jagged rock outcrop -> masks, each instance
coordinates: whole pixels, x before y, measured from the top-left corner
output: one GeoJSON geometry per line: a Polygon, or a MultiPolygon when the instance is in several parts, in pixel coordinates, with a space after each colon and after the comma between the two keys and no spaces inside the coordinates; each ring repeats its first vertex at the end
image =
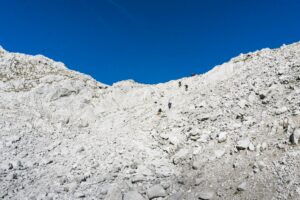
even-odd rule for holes
{"type": "Polygon", "coordinates": [[[208,73],[156,85],[147,85],[136,83],[132,80],[119,82],[110,86],[97,82],[93,78],[68,69],[63,64],[39,55],[33,56],[8,52],[0,47],[0,198],[11,199],[151,199],[300,199],[300,148],[299,144],[300,116],[300,42],[275,49],[265,49],[253,53],[243,54],[215,68],[208,73]]]}

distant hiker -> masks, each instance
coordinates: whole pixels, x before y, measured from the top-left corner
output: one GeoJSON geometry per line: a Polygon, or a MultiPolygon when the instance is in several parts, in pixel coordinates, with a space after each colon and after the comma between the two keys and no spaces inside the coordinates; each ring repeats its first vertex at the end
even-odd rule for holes
{"type": "Polygon", "coordinates": [[[172,103],[170,101],[168,104],[168,108],[171,109],[172,103]]]}
{"type": "Polygon", "coordinates": [[[185,91],[188,91],[188,85],[185,85],[185,91]]]}
{"type": "Polygon", "coordinates": [[[178,84],[179,87],[183,86],[182,85],[181,81],[179,81],[178,84]]]}
{"type": "Polygon", "coordinates": [[[158,115],[160,115],[162,113],[162,109],[160,107],[157,114],[158,115]]]}

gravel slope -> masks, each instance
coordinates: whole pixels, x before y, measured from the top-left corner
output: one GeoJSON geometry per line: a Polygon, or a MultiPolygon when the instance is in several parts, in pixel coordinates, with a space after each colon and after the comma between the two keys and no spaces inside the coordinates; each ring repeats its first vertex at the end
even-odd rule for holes
{"type": "Polygon", "coordinates": [[[155,85],[143,85],[130,80],[116,83],[110,86],[98,82],[86,75],[67,69],[63,64],[39,55],[33,56],[8,52],[0,47],[0,199],[88,199],[123,200],[163,199],[178,200],[212,199],[300,199],[300,42],[276,49],[264,49],[256,52],[240,55],[204,74],[155,85]]]}

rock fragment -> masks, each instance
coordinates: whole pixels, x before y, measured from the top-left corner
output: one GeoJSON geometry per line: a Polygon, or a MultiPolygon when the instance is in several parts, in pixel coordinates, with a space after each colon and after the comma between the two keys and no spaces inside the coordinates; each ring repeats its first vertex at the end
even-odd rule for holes
{"type": "Polygon", "coordinates": [[[12,163],[8,163],[7,167],[9,170],[13,169],[13,164],[12,163]]]}
{"type": "Polygon", "coordinates": [[[221,132],[220,134],[219,132],[218,138],[218,142],[221,143],[226,141],[227,139],[227,133],[225,132],[221,132]]]}
{"type": "Polygon", "coordinates": [[[211,190],[202,190],[204,191],[200,191],[197,196],[198,196],[198,199],[203,200],[210,200],[214,198],[215,194],[215,192],[211,190]]]}
{"type": "Polygon", "coordinates": [[[163,197],[165,197],[167,195],[165,189],[160,185],[158,184],[153,186],[147,190],[147,195],[150,200],[154,198],[163,197]]]}
{"type": "Polygon", "coordinates": [[[275,110],[275,114],[278,115],[280,115],[288,111],[288,108],[284,106],[282,107],[281,107],[275,110]]]}
{"type": "Polygon", "coordinates": [[[239,107],[243,109],[247,106],[247,101],[245,99],[241,99],[238,103],[239,107]]]}
{"type": "Polygon", "coordinates": [[[85,198],[86,196],[86,195],[80,192],[78,192],[73,195],[77,198],[85,198]]]}
{"type": "Polygon", "coordinates": [[[76,151],[76,153],[79,153],[85,151],[85,148],[83,146],[79,147],[76,151]]]}
{"type": "Polygon", "coordinates": [[[268,148],[268,144],[265,142],[264,141],[261,145],[261,151],[263,151],[267,149],[268,148]]]}
{"type": "Polygon", "coordinates": [[[108,192],[106,196],[105,195],[105,200],[122,200],[122,193],[120,189],[121,188],[116,187],[112,187],[108,192]]]}
{"type": "Polygon", "coordinates": [[[221,150],[215,150],[214,153],[216,158],[220,158],[225,154],[225,150],[223,149],[219,149],[221,150]]]}
{"type": "Polygon", "coordinates": [[[173,161],[174,164],[178,164],[183,162],[184,160],[188,159],[189,151],[189,149],[183,148],[184,149],[180,149],[174,156],[173,161]]]}
{"type": "Polygon", "coordinates": [[[236,146],[238,150],[244,150],[248,148],[251,142],[250,141],[247,137],[246,139],[240,140],[238,141],[236,146]]]}
{"type": "Polygon", "coordinates": [[[169,197],[169,200],[182,200],[184,195],[183,192],[179,191],[180,192],[177,192],[173,194],[169,197]]]}
{"type": "Polygon", "coordinates": [[[291,144],[296,145],[298,145],[300,142],[300,128],[296,129],[294,131],[290,136],[290,140],[291,144]]]}
{"type": "Polygon", "coordinates": [[[141,194],[136,191],[130,191],[126,193],[125,194],[123,198],[123,200],[145,200],[145,199],[141,194]]]}
{"type": "Polygon", "coordinates": [[[247,188],[247,183],[246,182],[242,182],[242,183],[238,185],[237,190],[240,191],[245,191],[247,188]]]}
{"type": "Polygon", "coordinates": [[[249,150],[251,151],[255,151],[255,147],[253,143],[251,141],[248,147],[249,150]]]}

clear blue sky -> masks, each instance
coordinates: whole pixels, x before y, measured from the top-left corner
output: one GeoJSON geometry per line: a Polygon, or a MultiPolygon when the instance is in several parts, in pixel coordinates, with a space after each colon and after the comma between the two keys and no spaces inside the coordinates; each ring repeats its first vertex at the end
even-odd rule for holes
{"type": "Polygon", "coordinates": [[[277,47],[300,40],[300,0],[0,0],[0,43],[6,50],[34,54],[42,54],[55,60],[62,61],[70,68],[90,75],[99,81],[109,84],[120,80],[131,79],[144,83],[154,83],[163,82],[196,73],[202,73],[209,70],[215,65],[220,64],[241,53],[245,53],[266,47],[277,47]]]}

